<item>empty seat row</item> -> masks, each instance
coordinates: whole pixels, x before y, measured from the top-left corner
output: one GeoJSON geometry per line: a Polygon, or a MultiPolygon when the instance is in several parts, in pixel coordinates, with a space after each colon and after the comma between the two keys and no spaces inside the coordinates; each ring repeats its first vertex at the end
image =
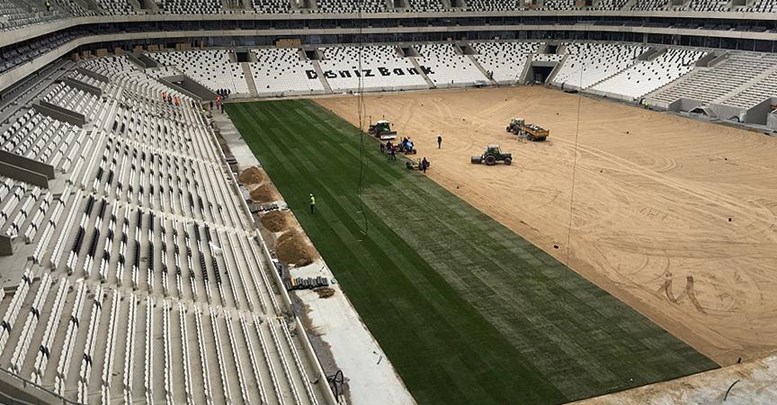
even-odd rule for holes
{"type": "Polygon", "coordinates": [[[566,46],[568,56],[553,79],[553,84],[566,89],[585,89],[619,72],[636,63],[639,56],[647,50],[648,46],[643,46],[624,44],[600,43],[573,43],[566,46]]]}
{"type": "Polygon", "coordinates": [[[707,52],[687,49],[671,48],[651,60],[641,61],[602,82],[591,87],[592,90],[619,96],[629,100],[636,100],[647,94],[676,80],[694,69],[696,62],[707,52]]]}
{"type": "Polygon", "coordinates": [[[460,85],[471,85],[477,82],[487,80],[483,74],[469,57],[462,54],[458,47],[449,43],[433,43],[415,46],[420,56],[416,58],[419,64],[431,81],[438,87],[446,87],[460,85]]]}
{"type": "Polygon", "coordinates": [[[681,98],[696,100],[705,103],[709,103],[732,96],[734,91],[747,83],[773,69],[777,60],[777,56],[770,54],[764,54],[740,52],[731,52],[726,55],[725,59],[711,68],[697,68],[681,80],[650,95],[651,99],[659,102],[670,103],[681,98]]]}

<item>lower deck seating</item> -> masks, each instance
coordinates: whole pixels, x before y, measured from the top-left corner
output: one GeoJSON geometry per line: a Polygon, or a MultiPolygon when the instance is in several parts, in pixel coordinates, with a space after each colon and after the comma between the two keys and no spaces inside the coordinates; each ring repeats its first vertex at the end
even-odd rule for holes
{"type": "Polygon", "coordinates": [[[470,85],[487,79],[469,57],[458,52],[456,47],[452,44],[446,43],[435,43],[431,44],[418,45],[416,48],[421,56],[417,58],[419,65],[426,70],[427,77],[438,87],[445,87],[465,85],[470,85]]]}
{"type": "Polygon", "coordinates": [[[636,63],[638,57],[647,50],[647,46],[626,45],[606,43],[575,43],[567,45],[567,58],[553,79],[553,84],[559,87],[574,89],[585,89],[607,78],[636,63]]]}
{"type": "MultiPolygon", "coordinates": [[[[15,290],[0,297],[0,367],[75,402],[94,403],[329,403],[326,384],[314,384],[316,360],[301,349],[307,344],[298,321],[288,319],[272,267],[267,266],[265,249],[251,225],[250,215],[224,161],[210,122],[193,99],[166,87],[138,68],[124,67],[118,58],[103,58],[80,65],[104,72],[121,71],[104,81],[83,72],[68,72],[67,77],[103,89],[100,99],[64,83],[53,84],[41,94],[44,100],[88,115],[88,130],[78,132],[83,145],[68,145],[77,152],[71,170],[64,174],[64,189],[55,192],[0,176],[0,233],[36,246],[15,290]],[[181,102],[165,102],[172,95],[181,102]]],[[[80,129],[28,108],[20,112],[3,134],[2,148],[15,153],[26,153],[40,145],[45,149],[58,144],[50,137],[80,129]]]]}
{"type": "Polygon", "coordinates": [[[324,58],[320,64],[326,78],[333,91],[358,91],[361,83],[363,91],[374,91],[381,90],[385,91],[401,89],[428,88],[421,74],[408,59],[400,55],[397,48],[393,46],[366,46],[360,47],[350,46],[321,48],[324,58]]]}
{"type": "Polygon", "coordinates": [[[164,65],[172,66],[214,91],[224,89],[233,94],[245,94],[249,92],[242,67],[230,60],[229,51],[225,50],[196,50],[194,51],[166,52],[151,53],[147,55],[164,65]]]}
{"type": "Polygon", "coordinates": [[[695,63],[707,52],[686,49],[670,48],[663,54],[649,61],[643,61],[634,65],[612,77],[592,87],[591,90],[622,97],[631,100],[635,100],[651,92],[676,80],[694,69],[695,63]]]}
{"type": "Polygon", "coordinates": [[[478,62],[490,75],[493,80],[502,83],[514,83],[518,81],[528,61],[529,55],[536,52],[541,44],[537,42],[472,42],[470,45],[479,53],[475,57],[478,62]]]}
{"type": "Polygon", "coordinates": [[[725,105],[747,109],[754,107],[763,102],[772,98],[777,97],[777,70],[751,84],[746,88],[738,92],[720,103],[725,105]]]}
{"type": "Polygon", "coordinates": [[[658,102],[671,103],[680,98],[686,98],[706,103],[710,103],[729,94],[754,79],[764,74],[777,65],[777,56],[772,54],[764,54],[737,52],[730,52],[726,59],[712,68],[701,68],[695,70],[675,84],[650,95],[650,98],[658,102]]]}
{"type": "Polygon", "coordinates": [[[258,94],[262,95],[303,94],[314,94],[324,92],[324,88],[311,61],[305,60],[300,49],[292,48],[261,48],[252,50],[256,57],[258,62],[251,63],[250,67],[258,94]]]}

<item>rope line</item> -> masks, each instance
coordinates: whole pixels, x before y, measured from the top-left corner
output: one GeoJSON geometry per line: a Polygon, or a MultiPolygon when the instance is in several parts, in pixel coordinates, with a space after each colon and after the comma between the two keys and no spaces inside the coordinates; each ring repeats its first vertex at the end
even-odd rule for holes
{"type": "Polygon", "coordinates": [[[364,83],[362,64],[363,58],[363,0],[357,2],[357,10],[358,32],[357,42],[358,52],[357,63],[358,67],[357,102],[357,113],[358,117],[360,142],[359,159],[359,175],[357,185],[357,196],[359,203],[359,212],[362,216],[363,224],[362,235],[368,235],[369,225],[365,211],[362,195],[364,181],[366,177],[368,168],[365,159],[365,133],[364,120],[366,112],[366,108],[363,95],[364,83]]]}
{"type": "MultiPolygon", "coordinates": [[[[574,144],[574,155],[572,169],[572,176],[570,196],[568,230],[566,246],[566,254],[565,265],[569,268],[569,263],[571,248],[571,239],[573,222],[574,208],[574,201],[576,185],[576,176],[578,156],[578,146],[580,130],[582,93],[578,92],[577,115],[574,144]]],[[[583,72],[585,69],[585,58],[581,63],[582,65],[580,69],[580,80],[578,83],[578,87],[582,86],[583,78],[583,72]]]]}

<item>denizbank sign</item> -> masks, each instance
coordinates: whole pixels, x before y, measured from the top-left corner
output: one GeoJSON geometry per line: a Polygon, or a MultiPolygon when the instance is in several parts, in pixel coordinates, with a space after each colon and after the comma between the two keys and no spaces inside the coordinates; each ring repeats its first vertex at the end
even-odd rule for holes
{"type": "MultiPolygon", "coordinates": [[[[414,68],[393,68],[379,67],[376,69],[364,69],[360,70],[356,69],[350,70],[329,70],[323,71],[323,76],[328,79],[370,77],[379,77],[415,75],[420,75],[418,69],[414,68]]],[[[315,70],[305,70],[307,77],[312,80],[320,78],[315,70]]],[[[432,69],[421,65],[421,71],[427,75],[434,75],[432,69]]]]}

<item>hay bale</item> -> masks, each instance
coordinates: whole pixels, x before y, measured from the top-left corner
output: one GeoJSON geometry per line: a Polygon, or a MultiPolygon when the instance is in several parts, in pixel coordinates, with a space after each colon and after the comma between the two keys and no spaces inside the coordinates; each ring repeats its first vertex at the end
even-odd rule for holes
{"type": "Polygon", "coordinates": [[[257,187],[250,192],[250,196],[253,201],[260,203],[268,203],[279,200],[276,192],[268,185],[264,185],[257,187]]]}
{"type": "Polygon", "coordinates": [[[247,184],[258,184],[264,182],[266,178],[262,170],[255,166],[249,168],[245,170],[239,175],[239,179],[242,183],[247,184]]]}
{"type": "Polygon", "coordinates": [[[280,232],[286,229],[288,225],[288,213],[281,211],[273,211],[268,213],[261,216],[260,220],[265,229],[271,232],[280,232]]]}
{"type": "Polygon", "coordinates": [[[302,234],[297,231],[287,231],[278,238],[276,242],[276,254],[279,260],[287,264],[293,264],[299,267],[307,265],[312,263],[314,259],[315,253],[311,246],[305,240],[302,234]]]}
{"type": "Polygon", "coordinates": [[[313,290],[317,293],[318,293],[319,298],[328,298],[334,295],[335,291],[333,288],[327,287],[320,287],[313,290]]]}

